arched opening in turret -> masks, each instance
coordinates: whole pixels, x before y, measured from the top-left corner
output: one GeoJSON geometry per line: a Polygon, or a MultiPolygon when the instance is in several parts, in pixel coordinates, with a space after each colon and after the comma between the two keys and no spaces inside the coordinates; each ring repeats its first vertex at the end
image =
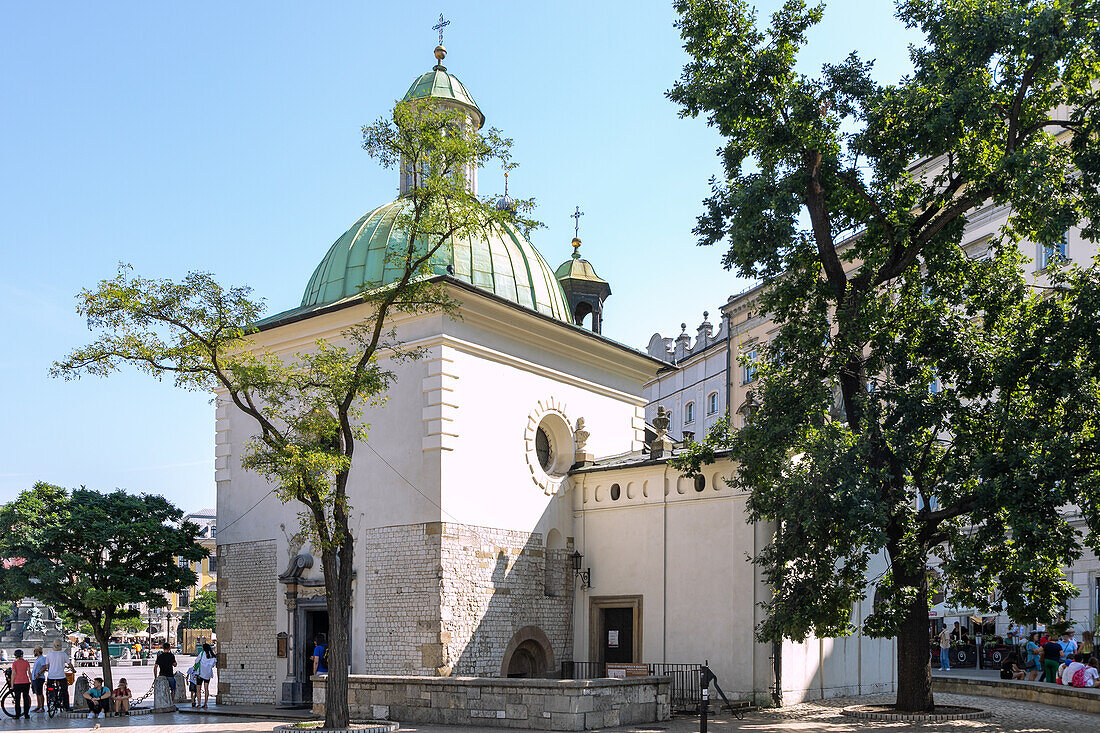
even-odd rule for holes
{"type": "Polygon", "coordinates": [[[593,308],[589,302],[581,302],[577,304],[574,313],[574,323],[579,326],[591,328],[592,324],[590,323],[586,325],[584,321],[586,317],[593,315],[593,308]]]}

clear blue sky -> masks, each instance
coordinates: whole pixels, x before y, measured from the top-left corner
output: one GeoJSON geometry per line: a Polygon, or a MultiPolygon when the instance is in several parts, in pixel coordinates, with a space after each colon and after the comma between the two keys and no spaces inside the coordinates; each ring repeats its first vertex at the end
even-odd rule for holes
{"type": "MultiPolygon", "coordinates": [[[[691,230],[717,166],[718,137],[700,121],[681,120],[664,95],[684,62],[670,2],[267,2],[6,3],[0,7],[0,95],[0,300],[0,502],[40,479],[67,486],[159,492],[189,511],[214,504],[212,410],[204,394],[184,393],[135,373],[66,383],[46,376],[50,363],[90,337],[74,310],[74,295],[128,261],[142,276],[177,277],[192,269],[210,270],[226,284],[249,284],[275,313],[297,304],[311,272],[330,244],[364,212],[395,197],[396,175],[378,168],[360,148],[360,126],[386,113],[417,75],[431,68],[435,20],[442,9],[453,22],[447,29],[448,68],[467,85],[489,121],[515,140],[514,193],[538,199],[537,217],[548,225],[531,238],[553,267],[568,257],[574,205],[581,205],[584,252],[615,291],[607,303],[606,334],[640,348],[654,331],[674,335],[685,320],[690,330],[745,284],[721,269],[716,249],[696,247],[691,230]]],[[[878,60],[879,79],[892,80],[909,69],[905,44],[915,39],[892,18],[892,4],[881,0],[833,0],[806,56],[808,71],[853,49],[878,60]]],[[[500,172],[486,169],[480,177],[483,194],[501,189],[500,172]]]]}

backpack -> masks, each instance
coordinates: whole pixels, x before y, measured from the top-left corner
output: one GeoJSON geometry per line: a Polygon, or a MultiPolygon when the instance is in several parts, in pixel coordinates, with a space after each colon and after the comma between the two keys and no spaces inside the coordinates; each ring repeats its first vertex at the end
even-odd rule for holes
{"type": "Polygon", "coordinates": [[[1074,687],[1085,687],[1085,670],[1088,667],[1082,667],[1073,674],[1071,681],[1071,685],[1074,687]]]}

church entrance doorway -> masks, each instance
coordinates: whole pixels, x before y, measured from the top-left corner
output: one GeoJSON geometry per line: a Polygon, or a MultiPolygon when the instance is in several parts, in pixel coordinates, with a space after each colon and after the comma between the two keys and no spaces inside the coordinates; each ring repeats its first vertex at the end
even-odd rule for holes
{"type": "Polygon", "coordinates": [[[315,647],[313,640],[317,634],[325,634],[327,640],[329,629],[328,610],[322,605],[318,607],[300,607],[300,633],[297,645],[297,678],[301,685],[303,702],[312,702],[312,684],[310,680],[313,669],[313,651],[315,647]]]}
{"type": "Polygon", "coordinates": [[[615,597],[593,598],[591,602],[590,629],[590,649],[593,659],[598,662],[627,663],[638,663],[642,662],[641,645],[641,596],[621,596],[615,597]]]}

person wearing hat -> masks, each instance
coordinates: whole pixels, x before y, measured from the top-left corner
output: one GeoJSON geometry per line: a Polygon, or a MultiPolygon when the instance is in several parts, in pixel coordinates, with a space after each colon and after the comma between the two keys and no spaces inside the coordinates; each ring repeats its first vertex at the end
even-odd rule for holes
{"type": "Polygon", "coordinates": [[[1072,629],[1068,629],[1062,633],[1062,638],[1059,644],[1062,647],[1064,658],[1069,659],[1077,652],[1078,644],[1074,637],[1074,633],[1072,629]]]}
{"type": "Polygon", "coordinates": [[[68,683],[66,673],[71,670],[75,671],[70,662],[69,657],[63,650],[63,646],[61,640],[55,640],[51,651],[46,654],[46,682],[47,694],[52,690],[56,690],[58,707],[65,710],[69,709],[68,683]]]}
{"type": "Polygon", "coordinates": [[[32,679],[32,689],[36,699],[36,706],[32,712],[44,712],[45,708],[44,694],[45,674],[47,663],[42,646],[35,646],[33,652],[34,658],[31,675],[32,679]]]}

